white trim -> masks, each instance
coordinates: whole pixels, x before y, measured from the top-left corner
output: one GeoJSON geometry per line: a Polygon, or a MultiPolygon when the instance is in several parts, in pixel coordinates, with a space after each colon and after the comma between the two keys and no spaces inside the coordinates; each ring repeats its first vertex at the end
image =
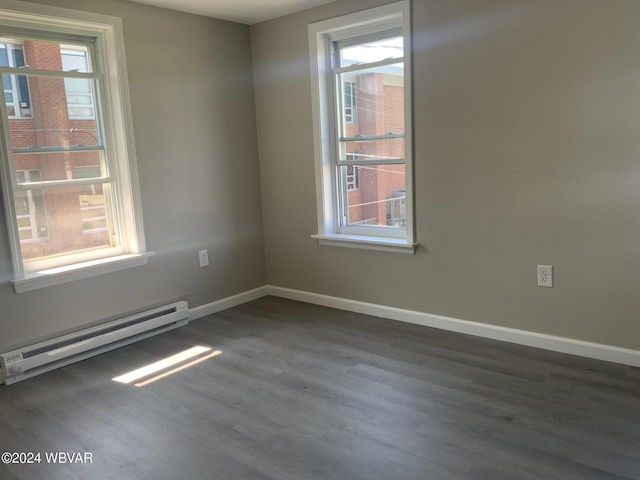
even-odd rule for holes
{"type": "Polygon", "coordinates": [[[640,351],[568,338],[458,319],[347,299],[281,287],[266,285],[266,291],[268,295],[354,312],[466,334],[568,354],[633,366],[640,367],[640,351]]]}
{"type": "Polygon", "coordinates": [[[16,293],[22,293],[65,283],[71,282],[109,273],[139,266],[146,265],[150,256],[154,255],[153,251],[140,254],[130,254],[111,257],[40,271],[34,274],[10,281],[16,293]]]}
{"type": "Polygon", "coordinates": [[[190,321],[197,319],[246,303],[268,295],[267,292],[267,285],[251,290],[247,291],[190,309],[190,313],[189,317],[190,321]]]}
{"type": "Polygon", "coordinates": [[[346,235],[342,234],[324,235],[317,234],[310,237],[317,239],[322,246],[329,246],[350,248],[370,250],[397,253],[410,254],[414,254],[418,243],[407,243],[405,239],[397,239],[389,237],[379,237],[355,235],[346,235]]]}
{"type": "Polygon", "coordinates": [[[567,354],[632,366],[640,368],[640,350],[636,350],[574,339],[476,322],[364,302],[271,285],[267,285],[190,309],[190,320],[201,318],[268,295],[353,312],[465,334],[567,354]]]}

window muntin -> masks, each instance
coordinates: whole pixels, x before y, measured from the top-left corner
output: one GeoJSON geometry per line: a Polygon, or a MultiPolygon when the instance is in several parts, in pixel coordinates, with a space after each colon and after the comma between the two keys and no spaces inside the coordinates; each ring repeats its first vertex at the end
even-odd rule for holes
{"type": "Polygon", "coordinates": [[[358,175],[358,182],[364,185],[374,185],[378,188],[364,188],[354,191],[347,186],[348,194],[345,198],[347,219],[346,224],[351,225],[406,228],[406,194],[404,182],[405,174],[405,165],[392,165],[367,165],[359,166],[351,165],[339,167],[346,170],[346,181],[349,182],[349,169],[357,169],[358,175]]]}

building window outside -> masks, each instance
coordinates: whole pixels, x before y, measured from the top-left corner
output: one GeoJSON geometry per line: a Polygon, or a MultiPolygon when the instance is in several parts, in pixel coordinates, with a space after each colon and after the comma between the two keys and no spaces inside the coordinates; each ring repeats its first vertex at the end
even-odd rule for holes
{"type": "MultiPolygon", "coordinates": [[[[82,216],[82,221],[83,233],[88,235],[108,231],[108,219],[107,208],[104,201],[104,192],[101,185],[92,184],[78,187],[79,195],[80,209],[82,216]]],[[[100,166],[76,166],[76,178],[96,178],[100,176],[100,166]]]]}
{"type": "MultiPolygon", "coordinates": [[[[347,191],[359,190],[360,186],[360,167],[353,165],[347,165],[346,179],[347,183],[347,191]]],[[[356,154],[347,154],[347,160],[354,161],[356,158],[356,154]]]]}
{"type": "Polygon", "coordinates": [[[349,123],[357,122],[357,107],[356,103],[357,99],[356,90],[356,82],[344,82],[344,97],[343,101],[344,107],[344,116],[345,122],[351,122],[349,123]]]}
{"type": "MultiPolygon", "coordinates": [[[[36,241],[47,237],[46,216],[44,201],[44,196],[42,190],[35,189],[31,190],[18,192],[15,197],[16,209],[16,216],[20,240],[21,243],[27,243],[36,241]]],[[[41,179],[39,170],[20,170],[16,172],[16,179],[18,183],[37,183],[41,179]]]]}
{"type": "Polygon", "coordinates": [[[348,165],[347,168],[346,178],[347,178],[347,191],[355,190],[359,190],[360,186],[360,178],[359,171],[360,167],[351,165],[348,165]]]}
{"type": "Polygon", "coordinates": [[[317,75],[314,80],[317,93],[314,97],[316,117],[316,171],[319,176],[319,236],[366,236],[368,245],[377,238],[382,242],[393,239],[408,246],[413,245],[412,202],[412,168],[410,115],[406,106],[410,106],[409,70],[410,66],[408,17],[409,5],[406,1],[335,19],[327,20],[310,26],[311,53],[317,75]]]}
{"type": "MultiPolygon", "coordinates": [[[[94,95],[91,80],[80,78],[71,79],[67,78],[65,84],[68,112],[70,119],[91,119],[95,118],[94,105],[94,95]]],[[[89,53],[85,47],[76,47],[69,45],[61,45],[61,55],[62,67],[64,71],[74,71],[86,73],[90,72],[89,59],[89,53]]]]}
{"type": "MultiPolygon", "coordinates": [[[[18,118],[31,117],[30,100],[27,78],[23,75],[11,75],[3,74],[2,77],[6,107],[9,117],[18,118]]],[[[0,39],[0,66],[18,68],[25,67],[25,61],[23,48],[21,42],[10,42],[5,39],[0,39]]]]}
{"type": "MultiPolygon", "coordinates": [[[[0,159],[16,282],[52,268],[85,265],[89,262],[144,252],[144,248],[132,135],[125,100],[124,64],[116,57],[123,41],[114,34],[121,29],[113,17],[94,16],[105,23],[83,21],[87,13],[73,25],[56,17],[44,20],[42,16],[0,8],[0,23],[4,37],[0,41],[0,69],[5,89],[5,100],[0,121],[4,139],[0,159]],[[17,96],[21,104],[9,101],[17,96]],[[61,24],[66,34],[59,34],[61,24]]],[[[25,6],[28,12],[45,7],[25,6]]]]}

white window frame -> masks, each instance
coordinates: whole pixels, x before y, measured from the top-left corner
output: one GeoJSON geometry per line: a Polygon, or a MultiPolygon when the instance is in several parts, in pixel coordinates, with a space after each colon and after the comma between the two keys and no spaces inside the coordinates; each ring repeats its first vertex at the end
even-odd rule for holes
{"type": "Polygon", "coordinates": [[[413,254],[417,245],[415,241],[413,205],[413,182],[411,68],[410,0],[403,1],[308,25],[311,63],[312,101],[318,218],[318,234],[312,235],[322,245],[347,247],[413,254]],[[339,219],[344,208],[340,206],[339,177],[337,170],[337,148],[338,116],[335,112],[341,112],[340,98],[345,92],[336,92],[332,74],[332,55],[334,42],[342,42],[346,40],[398,29],[404,38],[404,81],[405,127],[406,229],[383,227],[341,226],[339,219]]]}
{"type": "MultiPolygon", "coordinates": [[[[146,251],[131,112],[130,106],[122,23],[121,18],[30,3],[17,0],[2,0],[0,7],[0,26],[9,30],[13,28],[52,33],[62,39],[71,35],[94,38],[96,46],[96,57],[93,67],[103,77],[101,93],[105,139],[105,148],[110,158],[110,175],[116,178],[118,186],[114,201],[118,209],[117,219],[120,237],[116,247],[92,250],[29,263],[33,268],[28,268],[22,260],[13,196],[15,174],[10,145],[10,136],[7,124],[3,126],[0,157],[9,161],[0,161],[4,203],[15,278],[10,281],[17,293],[82,279],[145,264],[153,253],[146,251]]],[[[4,102],[0,102],[3,123],[7,117],[4,102]]],[[[26,75],[31,71],[28,67],[23,70],[26,75]]]]}

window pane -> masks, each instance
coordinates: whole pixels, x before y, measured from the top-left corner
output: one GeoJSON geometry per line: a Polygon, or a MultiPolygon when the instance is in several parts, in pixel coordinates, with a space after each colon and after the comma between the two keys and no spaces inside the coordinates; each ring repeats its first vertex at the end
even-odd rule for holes
{"type": "Polygon", "coordinates": [[[351,166],[343,166],[339,167],[340,176],[342,177],[343,193],[346,197],[347,213],[346,226],[367,225],[406,228],[406,214],[405,169],[404,165],[389,164],[391,165],[363,165],[357,166],[358,178],[358,188],[349,188],[353,183],[351,175],[354,171],[350,170],[351,166]]]}
{"type": "Polygon", "coordinates": [[[80,49],[68,49],[62,46],[60,51],[62,64],[64,71],[76,70],[80,72],[90,72],[88,52],[86,48],[80,49]]]}
{"type": "Polygon", "coordinates": [[[403,64],[393,64],[388,66],[365,69],[360,71],[339,74],[339,82],[343,92],[349,91],[349,96],[343,95],[343,108],[341,113],[342,136],[351,137],[358,135],[381,135],[390,133],[397,134],[404,134],[404,73],[403,64]]]}
{"type": "MultiPolygon", "coordinates": [[[[30,95],[28,85],[28,80],[26,76],[22,75],[17,76],[17,81],[20,106],[21,109],[29,109],[31,105],[30,99],[30,95]]],[[[30,116],[30,111],[25,111],[23,116],[30,116]]]]}
{"type": "Polygon", "coordinates": [[[40,170],[40,177],[35,180],[32,176],[23,183],[34,183],[40,181],[45,181],[68,180],[86,178],[98,178],[102,177],[101,171],[103,163],[102,158],[102,152],[94,151],[75,151],[71,152],[36,153],[18,154],[14,154],[15,170],[40,170]],[[86,171],[86,167],[91,167],[91,175],[87,176],[86,171]]]}
{"type": "Polygon", "coordinates": [[[65,86],[68,93],[81,93],[90,94],[92,90],[91,87],[91,81],[87,79],[70,78],[72,79],[65,79],[65,86]]]}
{"type": "Polygon", "coordinates": [[[65,45],[55,42],[39,40],[31,40],[19,41],[15,39],[0,38],[0,42],[4,44],[5,48],[0,48],[0,65],[16,67],[24,66],[26,62],[24,52],[28,52],[29,67],[42,70],[61,71],[76,70],[80,72],[93,72],[90,50],[84,45],[65,45]],[[13,53],[10,65],[6,49],[7,44],[13,53]]]}
{"type": "Polygon", "coordinates": [[[107,205],[106,186],[101,183],[80,187],[58,187],[39,190],[29,190],[15,193],[16,205],[27,202],[27,212],[21,215],[28,215],[35,228],[31,230],[29,241],[21,233],[21,237],[25,240],[21,248],[23,261],[34,260],[49,256],[73,253],[89,249],[112,246],[108,228],[110,221],[107,205]],[[40,236],[36,242],[33,232],[40,236]],[[33,198],[33,204],[29,204],[29,198],[33,198]]]}
{"type": "Polygon", "coordinates": [[[23,47],[15,45],[13,49],[13,55],[14,65],[12,66],[19,67],[24,67],[25,65],[24,54],[22,50],[22,48],[23,47]]]}
{"type": "MultiPolygon", "coordinates": [[[[68,109],[69,116],[74,119],[85,118],[92,118],[95,114],[93,107],[94,103],[93,96],[93,88],[91,80],[85,79],[65,79],[65,86],[67,95],[68,109]]],[[[63,68],[66,71],[90,72],[89,57],[87,50],[72,49],[63,47],[61,49],[61,56],[63,68]]]]}
{"type": "Polygon", "coordinates": [[[403,58],[403,39],[402,36],[377,41],[364,43],[340,49],[341,57],[341,67],[357,64],[375,62],[391,58],[403,58]]]}
{"type": "Polygon", "coordinates": [[[29,76],[28,80],[30,95],[30,101],[38,118],[39,122],[25,123],[11,122],[9,125],[13,149],[40,147],[58,147],[69,148],[79,146],[96,146],[101,144],[97,122],[93,118],[93,112],[94,98],[93,94],[86,94],[82,102],[90,112],[87,116],[92,118],[78,122],[69,116],[70,110],[74,105],[68,99],[74,100],[73,96],[67,96],[65,83],[68,79],[40,76],[29,76]]]}

